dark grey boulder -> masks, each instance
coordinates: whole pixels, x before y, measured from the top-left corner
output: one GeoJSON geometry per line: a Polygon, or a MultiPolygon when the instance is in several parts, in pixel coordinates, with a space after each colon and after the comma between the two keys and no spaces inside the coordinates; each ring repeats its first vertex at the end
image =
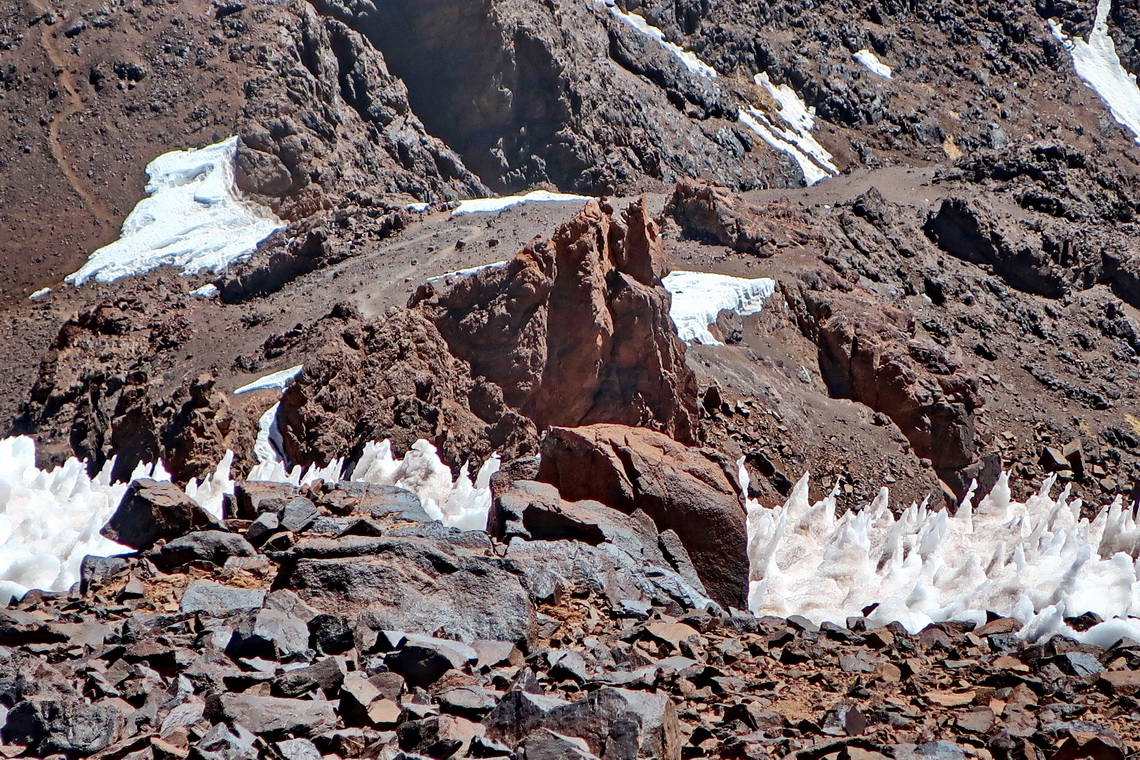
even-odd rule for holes
{"type": "Polygon", "coordinates": [[[427,687],[434,683],[449,670],[462,668],[469,663],[478,661],[478,654],[474,649],[460,642],[415,635],[408,635],[397,650],[386,656],[385,663],[390,671],[400,674],[412,686],[427,687]]]}
{"type": "Polygon", "coordinates": [[[262,607],[267,593],[262,590],[231,587],[203,579],[192,581],[185,590],[180,605],[180,610],[184,613],[201,612],[220,617],[227,616],[236,610],[262,607]]]}
{"type": "Polygon", "coordinates": [[[543,728],[532,732],[521,745],[522,757],[526,760],[598,760],[596,756],[589,751],[589,746],[583,739],[563,735],[549,729],[543,728]]]}
{"type": "Polygon", "coordinates": [[[235,694],[216,694],[206,698],[205,717],[214,722],[224,722],[232,726],[241,726],[258,735],[268,738],[279,738],[290,735],[311,736],[335,725],[336,716],[331,704],[323,700],[305,700],[235,694]]]}
{"type": "Polygon", "coordinates": [[[609,687],[601,688],[574,702],[568,703],[554,698],[515,691],[510,692],[483,721],[489,737],[500,740],[515,747],[537,729],[546,728],[564,735],[584,739],[592,752],[616,759],[657,758],[677,760],[681,757],[682,736],[675,706],[667,695],[609,687]]]}
{"type": "Polygon", "coordinates": [[[338,692],[348,672],[343,657],[325,657],[308,666],[283,672],[273,682],[273,695],[287,697],[298,697],[319,690],[331,698],[338,692]]]}
{"type": "Polygon", "coordinates": [[[289,501],[278,514],[279,522],[281,528],[297,533],[301,532],[310,526],[318,516],[318,509],[308,498],[298,497],[289,501]]]}
{"type": "Polygon", "coordinates": [[[223,529],[217,520],[202,508],[174,484],[141,478],[130,485],[118,507],[107,524],[101,531],[102,535],[121,544],[140,550],[150,549],[160,540],[171,540],[195,531],[223,529]]]}
{"type": "Polygon", "coordinates": [[[233,658],[260,658],[287,661],[305,653],[309,643],[309,630],[304,621],[273,608],[246,611],[239,616],[226,652],[233,658]]]}
{"type": "Polygon", "coordinates": [[[357,614],[373,630],[398,630],[429,635],[438,634],[468,642],[480,639],[522,641],[533,635],[534,608],[517,575],[509,571],[504,561],[465,549],[422,539],[398,538],[394,539],[367,539],[371,551],[365,556],[293,559],[283,565],[274,586],[291,588],[310,605],[323,612],[347,616],[357,614]]]}
{"type": "Polygon", "coordinates": [[[242,481],[235,485],[233,500],[235,507],[233,516],[243,519],[254,520],[264,513],[278,514],[291,500],[299,496],[299,489],[287,483],[252,481],[242,481]]]}
{"type": "Polygon", "coordinates": [[[411,492],[401,488],[360,482],[322,483],[312,491],[312,496],[318,506],[337,516],[351,516],[397,520],[430,522],[431,518],[426,513],[419,498],[411,492]]]}
{"type": "Polygon", "coordinates": [[[0,734],[5,744],[26,746],[34,753],[42,756],[57,753],[86,756],[101,751],[119,739],[125,724],[124,715],[116,708],[105,704],[93,705],[78,697],[61,695],[51,697],[27,699],[16,704],[9,710],[6,722],[0,734]]]}
{"type": "Polygon", "coordinates": [[[218,565],[224,565],[229,557],[255,557],[256,551],[249,541],[237,534],[225,531],[213,530],[193,532],[169,542],[156,551],[150,553],[148,557],[159,569],[169,572],[195,561],[209,562],[218,565]]]}

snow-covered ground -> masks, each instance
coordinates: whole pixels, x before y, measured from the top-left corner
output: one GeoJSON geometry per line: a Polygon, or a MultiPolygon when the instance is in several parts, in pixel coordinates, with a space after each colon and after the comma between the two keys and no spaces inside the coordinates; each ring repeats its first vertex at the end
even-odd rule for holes
{"type": "Polygon", "coordinates": [[[1108,15],[1111,9],[1111,0],[1098,0],[1093,28],[1087,40],[1068,37],[1056,21],[1049,21],[1053,33],[1069,52],[1077,74],[1108,106],[1115,120],[1133,133],[1135,141],[1140,145],[1140,89],[1134,76],[1123,67],[1117,54],[1114,43],[1108,32],[1108,15]]]}
{"type": "Polygon", "coordinates": [[[67,277],[67,281],[77,286],[93,278],[101,283],[149,271],[164,265],[175,266],[190,274],[206,271],[218,272],[230,264],[250,255],[261,241],[285,225],[267,208],[243,198],[235,184],[233,166],[238,142],[235,137],[200,149],[162,154],[149,163],[146,169],[149,179],[145,189],[147,197],[138,203],[123,223],[119,240],[93,252],[82,268],[67,277]]]}
{"type": "Polygon", "coordinates": [[[238,395],[259,390],[283,390],[302,370],[305,365],[297,365],[286,369],[266,375],[236,389],[233,395],[238,395]]]}
{"type": "Polygon", "coordinates": [[[709,326],[715,323],[720,311],[726,309],[733,310],[742,317],[759,312],[766,300],[774,294],[776,286],[775,280],[767,278],[748,279],[716,274],[684,271],[676,271],[663,278],[662,283],[672,296],[670,315],[682,340],[695,341],[707,345],[724,345],[709,332],[709,326]]]}
{"type": "MultiPolygon", "coordinates": [[[[860,616],[862,608],[879,603],[868,617],[881,625],[897,620],[913,633],[936,621],[965,620],[985,623],[987,610],[1021,621],[1021,635],[1030,641],[1060,633],[1093,644],[1109,646],[1124,636],[1140,641],[1140,582],[1136,560],[1140,550],[1140,530],[1131,510],[1118,498],[1091,522],[1080,518],[1080,502],[1069,498],[1067,487],[1056,499],[1049,495],[1056,483],[1052,477],[1025,504],[1013,501],[1005,475],[974,510],[964,504],[955,515],[912,505],[896,520],[889,510],[886,488],[871,505],[836,519],[834,494],[813,505],[809,502],[807,475],[796,485],[785,505],[769,510],[750,499],[747,503],[751,583],[749,605],[755,614],[803,615],[814,621],[844,623],[846,616],[860,616]],[[1062,619],[1089,611],[1099,614],[1107,621],[1080,634],[1070,629],[1062,619]]],[[[747,492],[747,475],[741,467],[741,486],[747,492]]]]}
{"type": "Polygon", "coordinates": [[[789,85],[774,85],[765,72],[754,76],[755,83],[766,90],[778,103],[778,115],[774,117],[755,107],[740,111],[738,115],[740,122],[753,131],[772,147],[788,154],[798,163],[807,185],[812,185],[827,177],[839,174],[832,155],[816,140],[812,133],[815,118],[813,109],[809,108],[789,85]]]}
{"type": "MultiPolygon", "coordinates": [[[[36,468],[35,442],[30,437],[0,438],[0,607],[13,595],[21,596],[30,588],[57,590],[67,588],[79,580],[80,563],[85,555],[109,556],[130,550],[99,535],[100,530],[114,512],[127,488],[127,483],[111,483],[111,462],[94,478],[89,478],[84,463],[72,458],[61,467],[46,471],[36,468]]],[[[140,466],[132,476],[169,480],[169,475],[160,467],[140,466]]]]}
{"type": "Polygon", "coordinates": [[[892,79],[892,69],[888,66],[880,61],[873,51],[865,48],[853,53],[853,58],[864,66],[872,73],[880,77],[888,79],[892,79]]]}
{"type": "Polygon", "coordinates": [[[592,199],[591,197],[571,194],[558,193],[542,190],[537,190],[525,194],[492,198],[471,199],[460,201],[452,212],[452,216],[480,213],[497,212],[515,206],[533,203],[566,202],[584,202],[592,199]]]}
{"type": "Polygon", "coordinates": [[[626,12],[617,7],[612,0],[595,0],[599,4],[605,6],[614,16],[620,19],[644,35],[656,41],[665,49],[677,58],[693,74],[706,78],[713,79],[717,78],[718,74],[716,70],[704,62],[696,55],[667,40],[662,30],[649,24],[643,17],[634,13],[626,12]]]}

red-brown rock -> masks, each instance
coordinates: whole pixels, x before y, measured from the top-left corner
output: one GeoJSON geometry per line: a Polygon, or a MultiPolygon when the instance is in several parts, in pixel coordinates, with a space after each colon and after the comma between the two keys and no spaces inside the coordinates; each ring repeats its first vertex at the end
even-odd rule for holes
{"type": "Polygon", "coordinates": [[[437,292],[431,284],[423,286],[411,302],[434,323],[455,355],[471,364],[473,377],[483,376],[500,388],[504,401],[543,428],[609,422],[650,427],[688,444],[700,440],[694,374],[685,366],[684,349],[669,316],[671,298],[659,280],[668,271],[658,229],[648,215],[644,200],[638,200],[617,218],[611,206],[592,201],[549,239],[536,239],[504,266],[484,269],[458,280],[449,290],[437,292]]]}
{"type": "Polygon", "coordinates": [[[609,424],[601,424],[573,429],[553,427],[544,439],[539,479],[556,485],[563,498],[571,501],[592,499],[629,514],[640,508],[653,520],[659,531],[672,530],[678,534],[711,598],[723,605],[744,608],[748,584],[746,517],[736,488],[722,463],[707,451],[691,448],[652,430],[609,424]]]}
{"type": "Polygon", "coordinates": [[[977,477],[984,493],[992,483],[985,482],[974,413],[983,403],[976,378],[966,372],[952,356],[936,345],[916,339],[913,319],[901,310],[883,303],[867,292],[819,272],[817,276],[803,276],[799,285],[785,285],[784,292],[803,333],[819,347],[820,372],[832,397],[853,399],[890,418],[907,438],[918,457],[930,459],[939,476],[961,494],[972,478],[977,477]]]}

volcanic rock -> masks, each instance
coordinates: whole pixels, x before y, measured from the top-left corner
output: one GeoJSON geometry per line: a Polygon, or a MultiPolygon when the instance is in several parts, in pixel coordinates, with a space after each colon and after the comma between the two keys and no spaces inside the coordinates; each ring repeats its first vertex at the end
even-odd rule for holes
{"type": "Polygon", "coordinates": [[[740,498],[723,464],[702,450],[686,447],[662,434],[650,430],[612,425],[594,425],[575,429],[553,428],[544,440],[540,479],[555,485],[564,500],[595,500],[628,514],[640,510],[649,516],[660,531],[672,530],[678,535],[710,597],[725,607],[744,608],[748,581],[747,541],[744,510],[740,498]]]}
{"type": "Polygon", "coordinates": [[[756,214],[746,202],[726,189],[696,180],[680,180],[677,184],[663,212],[676,221],[687,236],[700,240],[727,246],[738,252],[764,256],[772,256],[778,247],[785,247],[790,241],[786,239],[789,234],[795,234],[790,225],[777,224],[756,214]]]}
{"type": "Polygon", "coordinates": [[[175,485],[148,479],[141,479],[131,484],[116,511],[101,532],[103,536],[136,549],[149,549],[158,541],[179,538],[194,531],[221,529],[214,518],[175,485]]]}
{"type": "Polygon", "coordinates": [[[887,307],[866,292],[824,277],[806,277],[797,288],[785,288],[785,294],[804,334],[820,347],[820,372],[832,396],[855,399],[888,416],[905,435],[918,455],[931,460],[940,477],[960,492],[983,471],[974,412],[982,405],[977,379],[961,369],[961,364],[938,346],[915,339],[911,319],[900,310],[887,307]]]}
{"type": "Polygon", "coordinates": [[[256,555],[254,547],[242,536],[229,532],[217,530],[207,530],[194,532],[168,542],[155,552],[151,552],[149,558],[160,568],[167,572],[195,561],[210,562],[217,565],[224,565],[228,557],[252,557],[256,555]]]}
{"type": "Polygon", "coordinates": [[[513,642],[527,640],[533,633],[534,609],[518,578],[505,569],[501,560],[482,556],[468,549],[415,538],[376,539],[367,556],[321,559],[296,559],[282,568],[275,582],[276,587],[293,589],[309,604],[321,611],[337,614],[362,614],[374,630],[399,630],[430,635],[439,631],[461,640],[493,639],[513,642]]]}
{"type": "Polygon", "coordinates": [[[271,738],[294,734],[312,736],[333,725],[337,719],[331,705],[323,700],[302,700],[234,694],[220,694],[207,697],[205,716],[213,722],[224,721],[232,726],[240,726],[255,734],[271,738]]]}
{"type": "Polygon", "coordinates": [[[429,283],[420,289],[410,303],[434,323],[454,354],[471,365],[472,373],[497,385],[504,403],[535,422],[540,429],[553,425],[572,426],[608,422],[650,427],[689,444],[700,438],[695,379],[685,364],[684,348],[669,317],[670,296],[659,281],[668,272],[658,226],[648,216],[644,199],[632,203],[619,219],[609,205],[592,201],[548,240],[536,239],[504,266],[487,268],[458,279],[446,290],[429,283]]]}
{"type": "MultiPolygon", "coordinates": [[[[435,443],[446,461],[457,463],[488,458],[494,449],[508,444],[508,435],[514,435],[514,425],[508,425],[505,433],[497,434],[494,424],[504,420],[502,407],[476,405],[470,400],[479,388],[465,363],[452,355],[437,329],[416,310],[398,310],[380,322],[360,322],[350,316],[340,333],[314,352],[282,397],[277,415],[287,461],[292,465],[326,464],[333,458],[346,457],[355,462],[368,441],[391,439],[394,452],[402,455],[419,438],[435,443]],[[347,386],[341,383],[346,378],[354,378],[347,386]],[[484,418],[470,411],[477,408],[484,418]]],[[[525,443],[529,436],[524,432],[519,440],[525,443]]]]}

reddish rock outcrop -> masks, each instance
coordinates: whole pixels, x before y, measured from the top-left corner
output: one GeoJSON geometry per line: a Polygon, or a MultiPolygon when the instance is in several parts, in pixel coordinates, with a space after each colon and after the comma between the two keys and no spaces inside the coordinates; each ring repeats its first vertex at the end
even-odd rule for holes
{"type": "Polygon", "coordinates": [[[328,324],[329,338],[306,362],[303,371],[283,394],[277,418],[287,458],[291,465],[327,464],[333,458],[358,456],[368,441],[390,439],[397,454],[404,452],[420,437],[436,444],[447,462],[483,461],[495,450],[509,454],[526,453],[537,437],[530,423],[504,407],[498,389],[472,379],[467,363],[454,357],[436,328],[416,310],[395,309],[380,322],[365,322],[349,312],[338,325],[328,324]]]}
{"type": "MultiPolygon", "coordinates": [[[[819,369],[832,397],[853,399],[890,418],[905,435],[918,456],[929,459],[941,478],[960,496],[973,478],[982,476],[985,468],[979,456],[979,441],[975,426],[975,412],[982,404],[977,379],[962,369],[961,365],[941,347],[916,339],[913,317],[834,277],[818,273],[805,275],[798,285],[783,289],[803,333],[819,347],[819,369]]],[[[983,492],[989,487],[983,482],[983,492]]]]}
{"type": "Polygon", "coordinates": [[[640,509],[652,519],[659,531],[673,530],[681,541],[710,597],[723,605],[744,609],[748,585],[747,541],[745,511],[725,465],[707,451],[684,446],[662,434],[647,429],[601,424],[573,429],[553,427],[543,441],[539,479],[556,485],[562,498],[570,501],[595,500],[628,514],[640,509]]]}
{"type": "Polygon", "coordinates": [[[434,323],[454,354],[471,364],[473,376],[484,377],[499,388],[506,403],[543,428],[609,422],[650,427],[688,444],[700,440],[695,378],[685,364],[684,348],[669,317],[670,295],[659,282],[667,270],[659,231],[640,199],[617,218],[611,206],[592,201],[548,240],[537,238],[503,267],[487,268],[457,280],[450,289],[438,292],[430,283],[419,290],[411,302],[434,323]]]}
{"type": "Polygon", "coordinates": [[[163,427],[161,440],[164,464],[175,480],[184,482],[208,472],[224,457],[226,450],[247,451],[252,450],[255,424],[243,415],[232,410],[226,395],[216,389],[216,378],[207,373],[193,380],[186,382],[175,396],[176,411],[163,427]]]}
{"type": "Polygon", "coordinates": [[[687,236],[702,241],[721,244],[739,252],[771,257],[778,249],[807,241],[808,236],[793,223],[777,223],[766,215],[757,214],[753,207],[727,189],[698,180],[685,179],[678,182],[664,212],[675,220],[687,236]]]}

